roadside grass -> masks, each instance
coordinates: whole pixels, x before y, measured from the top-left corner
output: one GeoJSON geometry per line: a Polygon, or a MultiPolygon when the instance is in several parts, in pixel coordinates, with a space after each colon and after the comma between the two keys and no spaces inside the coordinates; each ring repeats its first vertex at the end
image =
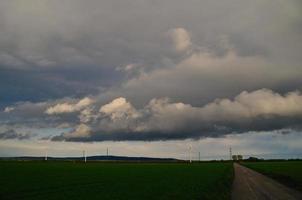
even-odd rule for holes
{"type": "Polygon", "coordinates": [[[230,198],[233,175],[233,168],[231,163],[194,163],[192,164],[184,163],[92,163],[52,162],[18,162],[0,162],[0,199],[43,199],[47,200],[56,199],[100,199],[104,200],[109,199],[157,199],[161,200],[180,199],[217,199],[221,200],[230,198]]]}
{"type": "Polygon", "coordinates": [[[264,162],[242,162],[243,165],[252,169],[268,176],[288,186],[296,189],[302,191],[302,161],[266,161],[264,162]]]}

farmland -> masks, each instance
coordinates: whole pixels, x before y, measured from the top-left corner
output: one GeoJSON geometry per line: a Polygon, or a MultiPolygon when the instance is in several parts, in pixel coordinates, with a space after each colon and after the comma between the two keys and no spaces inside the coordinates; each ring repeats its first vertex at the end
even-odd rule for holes
{"type": "Polygon", "coordinates": [[[231,163],[195,163],[191,164],[185,163],[104,163],[100,162],[90,163],[54,162],[29,162],[5,161],[0,163],[0,199],[100,199],[104,200],[109,199],[230,199],[233,170],[231,163]]]}
{"type": "Polygon", "coordinates": [[[266,161],[264,162],[244,162],[243,164],[248,167],[254,170],[264,174],[277,180],[282,183],[298,190],[302,191],[302,161],[276,161],[272,162],[266,161]]]}

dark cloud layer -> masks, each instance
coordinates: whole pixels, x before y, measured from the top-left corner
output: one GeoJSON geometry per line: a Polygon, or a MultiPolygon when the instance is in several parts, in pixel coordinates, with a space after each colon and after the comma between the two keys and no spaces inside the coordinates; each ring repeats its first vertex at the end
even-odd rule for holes
{"type": "MultiPolygon", "coordinates": [[[[216,2],[208,0],[198,1],[193,0],[185,1],[176,0],[160,1],[143,1],[137,0],[115,1],[99,1],[91,0],[83,2],[75,0],[59,1],[42,1],[38,2],[31,0],[26,2],[15,0],[0,2],[0,45],[1,95],[3,99],[0,104],[6,105],[10,102],[27,101],[40,101],[71,96],[78,97],[93,93],[101,89],[107,89],[111,87],[119,87],[120,80],[127,80],[130,74],[138,74],[172,66],[182,60],[188,49],[178,49],[185,39],[184,33],[188,32],[190,45],[185,48],[205,49],[215,56],[223,56],[228,53],[231,47],[240,57],[258,56],[264,58],[274,67],[273,71],[278,71],[283,68],[301,72],[297,67],[301,67],[301,23],[301,2],[296,0],[284,1],[275,0],[246,2],[235,0],[216,2]],[[168,37],[171,32],[183,29],[182,37],[168,37]],[[122,69],[129,65],[140,66],[126,71],[114,69],[122,69]],[[175,49],[170,45],[175,42],[175,49]]],[[[286,92],[293,90],[296,85],[292,85],[291,81],[270,85],[252,86],[243,89],[253,90],[265,87],[279,91],[284,88],[284,84],[290,85],[286,92]]],[[[154,92],[143,99],[137,94],[133,95],[126,91],[128,97],[139,103],[144,103],[155,96],[160,97],[164,91],[154,92]]],[[[196,91],[182,95],[169,94],[177,100],[182,100],[186,97],[186,102],[193,103],[195,96],[189,97],[196,91]]],[[[208,101],[218,97],[228,96],[228,91],[221,95],[208,93],[208,101]]],[[[229,89],[232,96],[241,91],[229,89]]],[[[205,88],[207,83],[202,83],[205,88]]]]}

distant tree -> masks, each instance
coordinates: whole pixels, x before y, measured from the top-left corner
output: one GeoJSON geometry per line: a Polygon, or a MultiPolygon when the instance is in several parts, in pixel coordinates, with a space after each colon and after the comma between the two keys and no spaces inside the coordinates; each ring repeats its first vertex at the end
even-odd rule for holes
{"type": "Polygon", "coordinates": [[[250,157],[246,160],[251,161],[258,161],[261,160],[255,157],[250,157]]]}

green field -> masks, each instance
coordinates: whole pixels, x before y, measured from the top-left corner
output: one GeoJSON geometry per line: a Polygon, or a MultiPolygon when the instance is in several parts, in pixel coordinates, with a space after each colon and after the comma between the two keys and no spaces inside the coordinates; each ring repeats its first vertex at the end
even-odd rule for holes
{"type": "Polygon", "coordinates": [[[243,162],[242,164],[248,167],[273,178],[284,184],[302,191],[302,161],[278,161],[271,162],[268,161],[264,162],[243,162]]]}
{"type": "Polygon", "coordinates": [[[231,186],[233,173],[232,163],[196,163],[192,164],[184,163],[119,163],[90,163],[52,162],[0,162],[0,199],[95,199],[133,199],[199,199],[230,199],[231,186]]]}

